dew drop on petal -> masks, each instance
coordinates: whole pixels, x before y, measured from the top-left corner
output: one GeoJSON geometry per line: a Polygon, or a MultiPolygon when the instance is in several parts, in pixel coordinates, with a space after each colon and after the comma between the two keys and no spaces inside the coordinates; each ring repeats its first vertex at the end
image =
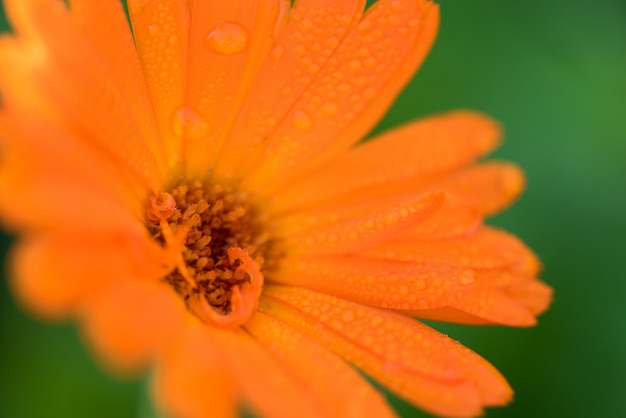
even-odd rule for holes
{"type": "Polygon", "coordinates": [[[224,22],[219,22],[213,31],[208,36],[206,40],[207,46],[220,54],[231,55],[241,52],[247,47],[249,35],[247,31],[240,25],[236,23],[224,22]]]}
{"type": "Polygon", "coordinates": [[[148,28],[148,32],[150,36],[155,36],[159,34],[159,27],[156,25],[149,25],[148,28]]]}
{"type": "Polygon", "coordinates": [[[185,135],[191,139],[196,139],[202,137],[207,133],[209,126],[190,106],[184,106],[174,113],[173,122],[173,129],[175,134],[179,136],[185,135]]]}
{"type": "Polygon", "coordinates": [[[287,97],[291,95],[293,92],[293,88],[290,86],[285,86],[282,91],[283,96],[287,97]]]}
{"type": "Polygon", "coordinates": [[[466,285],[473,284],[475,281],[475,275],[473,270],[464,270],[460,276],[459,275],[458,281],[460,285],[466,285]]]}
{"type": "Polygon", "coordinates": [[[128,4],[129,11],[132,15],[137,16],[141,15],[149,1],[150,0],[128,0],[127,4],[128,4]]]}
{"type": "Polygon", "coordinates": [[[336,114],[338,111],[338,105],[334,102],[327,102],[322,105],[322,109],[323,113],[330,116],[336,114]]]}
{"type": "Polygon", "coordinates": [[[272,57],[275,61],[279,61],[282,56],[284,52],[284,47],[280,45],[278,45],[274,47],[272,51],[272,57]]]}
{"type": "Polygon", "coordinates": [[[313,128],[313,123],[311,119],[308,114],[301,110],[297,109],[294,112],[293,120],[292,120],[294,127],[303,130],[309,130],[313,128]]]}
{"type": "Polygon", "coordinates": [[[354,314],[352,311],[348,310],[344,312],[342,316],[342,320],[345,322],[350,322],[354,320],[354,314]]]}

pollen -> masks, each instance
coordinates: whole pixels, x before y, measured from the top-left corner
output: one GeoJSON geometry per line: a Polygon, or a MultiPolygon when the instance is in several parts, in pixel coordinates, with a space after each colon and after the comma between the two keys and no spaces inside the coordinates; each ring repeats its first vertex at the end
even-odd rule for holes
{"type": "Polygon", "coordinates": [[[188,308],[203,321],[222,327],[233,327],[244,323],[256,308],[263,285],[263,274],[271,263],[266,263],[266,257],[273,254],[272,261],[276,261],[273,242],[260,213],[249,201],[245,194],[237,193],[233,187],[196,181],[179,182],[168,192],[162,192],[149,199],[146,211],[147,227],[154,239],[175,255],[175,268],[163,278],[185,301],[188,308]]]}

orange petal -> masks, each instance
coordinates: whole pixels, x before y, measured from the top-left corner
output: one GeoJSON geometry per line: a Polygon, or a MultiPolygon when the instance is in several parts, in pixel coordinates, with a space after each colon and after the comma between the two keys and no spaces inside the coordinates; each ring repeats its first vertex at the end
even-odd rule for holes
{"type": "Polygon", "coordinates": [[[178,335],[171,340],[169,345],[160,357],[157,372],[154,378],[154,400],[171,417],[198,418],[214,417],[219,418],[235,418],[237,414],[234,384],[224,363],[220,349],[205,330],[205,325],[191,317],[178,335]]]}
{"type": "Polygon", "coordinates": [[[409,201],[423,202],[425,210],[419,222],[423,222],[436,213],[443,203],[443,195],[439,194],[426,193],[421,195],[401,195],[381,199],[373,198],[363,193],[339,197],[329,202],[302,208],[285,213],[275,213],[277,234],[283,236],[291,236],[352,220],[361,218],[372,214],[372,208],[376,208],[378,212],[392,211],[396,208],[405,204],[409,201]]]}
{"type": "Polygon", "coordinates": [[[314,339],[348,360],[400,396],[434,414],[459,417],[478,415],[482,406],[507,403],[510,398],[511,391],[504,378],[483,359],[454,341],[420,323],[409,318],[386,311],[368,308],[326,295],[295,288],[268,286],[266,294],[260,303],[263,311],[289,324],[306,335],[314,339]]]}
{"type": "Polygon", "coordinates": [[[364,0],[346,0],[339,2],[332,0],[300,0],[294,3],[293,9],[287,11],[289,2],[280,2],[282,12],[277,21],[273,40],[274,47],[263,63],[243,103],[219,158],[215,173],[217,178],[231,178],[242,174],[248,166],[268,136],[282,120],[328,60],[348,31],[358,20],[365,4],[364,0]]]}
{"type": "Polygon", "coordinates": [[[115,77],[116,82],[121,88],[124,93],[125,100],[130,104],[129,109],[137,120],[143,135],[157,159],[159,169],[164,173],[167,169],[162,141],[158,129],[147,85],[124,10],[118,1],[70,0],[71,14],[82,31],[89,36],[98,54],[106,59],[111,68],[111,77],[115,77]]]}
{"type": "Polygon", "coordinates": [[[367,381],[341,359],[323,347],[297,332],[285,324],[258,311],[244,327],[300,381],[305,382],[306,387],[319,402],[323,404],[329,412],[328,417],[395,417],[394,411],[386,404],[383,396],[369,385],[367,381]]]}
{"type": "Polygon", "coordinates": [[[179,169],[182,162],[183,125],[188,124],[191,117],[185,109],[189,26],[189,9],[187,0],[127,0],[134,38],[145,76],[163,141],[164,151],[168,159],[167,163],[170,169],[179,169]]]}
{"type": "Polygon", "coordinates": [[[459,171],[426,187],[426,190],[446,192],[448,200],[484,215],[491,215],[501,211],[520,195],[524,187],[525,182],[523,172],[516,166],[510,163],[488,162],[459,171]]]}
{"type": "Polygon", "coordinates": [[[0,206],[11,227],[44,227],[49,229],[74,228],[104,230],[119,228],[137,229],[141,227],[139,220],[143,219],[143,203],[123,174],[118,171],[102,153],[96,152],[77,137],[35,118],[25,112],[17,111],[0,115],[0,135],[4,153],[0,173],[0,206]]]}
{"type": "Polygon", "coordinates": [[[76,25],[65,6],[61,2],[50,0],[10,0],[5,2],[9,18],[19,36],[18,40],[8,37],[3,38],[0,47],[0,60],[4,63],[0,69],[0,84],[2,88],[4,104],[9,109],[14,107],[29,110],[38,117],[74,133],[100,152],[106,155],[111,161],[149,189],[156,190],[162,179],[155,157],[142,134],[139,122],[135,119],[121,87],[115,83],[116,78],[106,59],[100,55],[88,38],[76,25]]]}
{"type": "Polygon", "coordinates": [[[396,189],[397,183],[412,179],[428,179],[467,164],[494,148],[500,136],[500,128],[493,120],[481,114],[465,111],[456,112],[429,117],[387,132],[348,152],[322,167],[313,174],[300,179],[295,179],[283,187],[280,192],[273,195],[272,207],[278,211],[332,198],[361,189],[380,187],[396,189]]]}
{"type": "Polygon", "coordinates": [[[213,166],[224,136],[228,130],[250,86],[273,44],[273,33],[283,17],[279,15],[281,7],[289,8],[280,0],[264,1],[255,0],[251,2],[203,1],[194,3],[191,14],[187,87],[187,120],[183,121],[185,156],[185,163],[188,175],[205,176],[209,168],[213,166]]]}
{"type": "Polygon", "coordinates": [[[292,253],[315,253],[319,254],[332,253],[342,253],[359,251],[388,240],[403,230],[431,215],[434,208],[439,206],[443,197],[441,194],[433,194],[421,198],[417,198],[392,207],[374,208],[366,213],[344,221],[317,229],[287,237],[285,247],[291,249],[292,253]]]}
{"type": "Polygon", "coordinates": [[[507,287],[505,290],[507,293],[526,306],[533,314],[537,316],[547,310],[552,300],[553,290],[543,282],[536,280],[525,282],[516,286],[507,287]]]}
{"type": "Polygon", "coordinates": [[[445,303],[435,300],[431,302],[425,298],[419,310],[411,309],[402,309],[408,315],[426,319],[439,320],[462,323],[486,323],[520,327],[526,327],[536,325],[535,314],[524,304],[509,294],[504,290],[490,285],[472,284],[463,289],[457,289],[445,297],[445,303]],[[460,316],[449,317],[450,312],[459,312],[460,316]],[[441,308],[453,308],[444,310],[440,312],[441,308]],[[443,313],[443,317],[437,314],[443,313]]]}
{"type": "Polygon", "coordinates": [[[205,328],[210,335],[211,340],[219,346],[224,356],[224,360],[234,381],[239,387],[245,401],[249,403],[253,410],[261,416],[281,418],[304,417],[314,418],[324,416],[326,412],[318,400],[312,397],[306,386],[306,381],[300,381],[293,375],[286,371],[283,365],[269,354],[261,345],[247,334],[241,331],[225,331],[210,327],[205,328]]]}
{"type": "Polygon", "coordinates": [[[272,280],[294,286],[307,288],[326,293],[366,305],[397,310],[409,311],[417,317],[420,311],[451,307],[494,323],[522,326],[534,324],[534,317],[526,307],[499,289],[496,282],[488,277],[477,276],[475,272],[466,268],[443,265],[416,264],[350,256],[311,256],[291,258],[283,261],[279,270],[273,274],[272,280]]]}
{"type": "Polygon", "coordinates": [[[188,315],[183,303],[170,286],[157,282],[134,280],[129,277],[123,277],[117,282],[100,291],[83,306],[82,314],[83,318],[82,325],[87,340],[99,358],[115,371],[125,373],[136,372],[148,362],[176,332],[183,320],[183,315],[188,315]]]}
{"type": "Polygon", "coordinates": [[[85,297],[97,291],[106,283],[114,281],[119,277],[130,273],[131,269],[129,261],[119,250],[120,246],[113,242],[99,241],[93,240],[88,247],[80,240],[72,237],[52,236],[39,236],[24,240],[14,248],[12,256],[13,284],[18,296],[29,310],[44,318],[61,319],[72,313],[80,301],[85,297]],[[101,263],[104,258],[107,263],[101,263]]]}
{"type": "Polygon", "coordinates": [[[416,224],[399,234],[396,238],[398,240],[422,240],[426,241],[456,239],[470,236],[474,234],[482,227],[483,217],[482,215],[448,199],[446,194],[446,198],[440,208],[431,216],[427,218],[422,222],[416,224]]]}
{"type": "Polygon", "coordinates": [[[299,100],[294,105],[277,129],[269,137],[265,150],[243,181],[248,187],[253,190],[278,184],[297,172],[320,163],[349,148],[366,134],[382,116],[401,89],[414,73],[425,57],[435,38],[439,19],[438,8],[432,1],[398,0],[381,0],[372,6],[359,25],[351,30],[299,100]]]}
{"type": "Polygon", "coordinates": [[[539,265],[535,255],[518,239],[509,233],[491,227],[483,227],[470,236],[446,240],[413,240],[406,238],[390,241],[365,250],[362,255],[376,258],[417,263],[426,263],[440,265],[450,265],[476,269],[490,269],[506,267],[515,264],[530,274],[536,274],[539,265]]]}

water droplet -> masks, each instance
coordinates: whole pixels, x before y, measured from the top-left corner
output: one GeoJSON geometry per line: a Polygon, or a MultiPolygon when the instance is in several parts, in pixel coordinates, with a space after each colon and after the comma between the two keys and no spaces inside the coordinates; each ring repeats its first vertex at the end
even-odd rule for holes
{"type": "Polygon", "coordinates": [[[354,314],[353,312],[348,310],[349,311],[345,311],[342,316],[342,320],[345,322],[350,322],[354,320],[354,314]]]}
{"type": "Polygon", "coordinates": [[[173,36],[170,36],[169,40],[169,44],[173,46],[174,45],[177,43],[178,39],[176,35],[171,35],[173,36]]]}
{"type": "Polygon", "coordinates": [[[348,66],[350,70],[356,71],[360,69],[361,67],[361,62],[357,60],[353,60],[349,62],[348,66]]]}
{"type": "Polygon", "coordinates": [[[238,53],[242,51],[246,48],[248,41],[248,33],[240,24],[225,22],[219,22],[214,30],[207,36],[207,45],[216,52],[226,55],[230,55],[238,53]]]}
{"type": "Polygon", "coordinates": [[[148,28],[148,32],[150,36],[154,36],[158,35],[159,31],[159,29],[157,25],[149,25],[148,28]]]}
{"type": "Polygon", "coordinates": [[[278,45],[274,47],[272,51],[272,57],[275,61],[279,61],[282,56],[284,52],[284,47],[280,45],[278,45]]]}
{"type": "Polygon", "coordinates": [[[129,11],[132,16],[138,16],[142,14],[147,4],[148,4],[149,0],[130,0],[126,3],[128,4],[129,11]]]}
{"type": "Polygon", "coordinates": [[[293,121],[293,125],[297,128],[303,130],[309,130],[313,128],[313,123],[308,114],[301,110],[297,109],[294,112],[293,121]]]}
{"type": "Polygon", "coordinates": [[[369,29],[371,25],[371,23],[370,19],[363,19],[358,25],[358,30],[365,31],[369,29]]]}
{"type": "Polygon", "coordinates": [[[322,109],[323,113],[330,116],[336,114],[338,110],[338,107],[336,103],[332,102],[326,102],[322,107],[322,109]]]}
{"type": "Polygon", "coordinates": [[[290,86],[285,86],[282,91],[283,96],[287,97],[291,95],[293,92],[293,88],[290,86]]]}
{"type": "Polygon", "coordinates": [[[466,285],[473,284],[475,281],[475,274],[473,270],[464,270],[460,276],[459,275],[458,281],[460,285],[466,285]]]}
{"type": "Polygon", "coordinates": [[[191,107],[185,106],[175,112],[173,120],[173,129],[175,134],[179,136],[185,135],[191,139],[197,139],[203,136],[207,133],[209,126],[191,107]]]}

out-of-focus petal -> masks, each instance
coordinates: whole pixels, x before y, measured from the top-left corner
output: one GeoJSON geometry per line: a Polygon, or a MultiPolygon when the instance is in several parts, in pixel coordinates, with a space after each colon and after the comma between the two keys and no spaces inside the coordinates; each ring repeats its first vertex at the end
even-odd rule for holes
{"type": "MultiPolygon", "coordinates": [[[[81,310],[83,330],[87,341],[104,364],[117,372],[128,373],[136,372],[154,358],[169,339],[176,336],[177,329],[183,322],[183,315],[187,315],[183,302],[175,293],[172,288],[162,283],[134,280],[130,277],[120,277],[117,282],[103,288],[96,294],[87,299],[81,310]]],[[[88,275],[84,280],[90,280],[88,275]]]]}
{"type": "Polygon", "coordinates": [[[3,92],[3,105],[10,109],[16,106],[37,114],[39,118],[46,120],[75,134],[103,154],[148,190],[157,190],[162,180],[157,161],[127,100],[122,86],[118,85],[109,62],[103,57],[72,19],[70,13],[62,2],[50,0],[7,0],[5,4],[8,16],[17,34],[17,38],[4,36],[0,44],[0,87],[3,92]]]}
{"type": "Polygon", "coordinates": [[[157,159],[160,171],[164,173],[167,169],[161,137],[157,126],[153,107],[148,91],[148,87],[135,46],[132,33],[120,1],[69,0],[71,15],[83,32],[90,38],[99,56],[105,59],[111,69],[111,75],[124,92],[126,101],[130,104],[129,108],[133,113],[139,124],[143,135],[157,159]]]}
{"type": "Polygon", "coordinates": [[[325,416],[329,413],[319,401],[310,392],[305,381],[300,380],[286,370],[279,360],[273,358],[267,350],[257,341],[241,330],[225,331],[213,328],[206,328],[212,341],[219,345],[233,381],[237,384],[244,401],[262,416],[281,418],[290,418],[296,416],[306,418],[325,416]]]}
{"type": "Polygon", "coordinates": [[[54,319],[61,319],[75,312],[81,301],[100,291],[103,287],[112,285],[127,277],[141,276],[134,259],[120,249],[136,249],[148,243],[141,241],[141,237],[125,242],[123,237],[104,239],[90,239],[87,246],[82,240],[86,237],[71,236],[37,236],[24,239],[14,249],[12,269],[13,285],[18,295],[28,309],[41,316],[54,319]]]}
{"type": "Polygon", "coordinates": [[[237,414],[235,385],[227,367],[219,347],[206,331],[205,326],[195,318],[188,318],[178,334],[174,336],[159,357],[157,371],[154,377],[153,388],[155,402],[173,417],[180,418],[204,418],[208,417],[223,418],[235,418],[237,414]]]}

